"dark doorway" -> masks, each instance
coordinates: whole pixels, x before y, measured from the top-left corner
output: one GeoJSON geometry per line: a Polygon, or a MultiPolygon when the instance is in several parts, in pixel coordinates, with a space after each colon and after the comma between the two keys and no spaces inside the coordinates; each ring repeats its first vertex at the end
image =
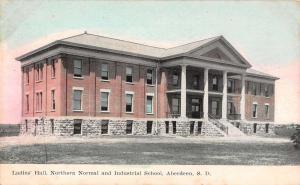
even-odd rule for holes
{"type": "Polygon", "coordinates": [[[268,122],[265,126],[265,132],[268,133],[269,133],[269,126],[268,122]]]}
{"type": "Polygon", "coordinates": [[[151,121],[147,121],[147,134],[151,134],[152,132],[152,126],[153,122],[151,121]]]}
{"type": "Polygon", "coordinates": [[[133,121],[132,120],[128,120],[126,124],[126,134],[132,134],[132,127],[133,121]]]}
{"type": "Polygon", "coordinates": [[[198,134],[201,134],[202,130],[202,122],[200,121],[198,121],[198,129],[197,130],[198,134]]]}
{"type": "Polygon", "coordinates": [[[172,121],[173,130],[173,134],[176,134],[176,121],[172,121]]]}
{"type": "Polygon", "coordinates": [[[165,121],[166,134],[169,134],[169,121],[165,121]]]}
{"type": "Polygon", "coordinates": [[[108,134],[108,128],[109,120],[102,120],[101,123],[101,134],[108,134]]]}
{"type": "Polygon", "coordinates": [[[191,117],[194,118],[201,118],[201,109],[200,111],[201,106],[200,106],[202,103],[200,98],[192,98],[191,101],[191,117]]]}
{"type": "Polygon", "coordinates": [[[190,124],[190,135],[193,135],[194,133],[194,121],[191,121],[190,124]]]}
{"type": "Polygon", "coordinates": [[[37,129],[38,123],[38,119],[35,119],[35,125],[34,132],[34,136],[38,135],[37,134],[37,129]]]}
{"type": "Polygon", "coordinates": [[[80,119],[75,119],[74,122],[74,130],[73,134],[75,135],[76,134],[81,134],[81,132],[82,120],[80,119]]]}
{"type": "Polygon", "coordinates": [[[50,119],[51,127],[51,134],[54,134],[54,119],[50,119]]]}
{"type": "Polygon", "coordinates": [[[257,123],[254,123],[253,128],[253,133],[256,133],[257,131],[257,123]]]}

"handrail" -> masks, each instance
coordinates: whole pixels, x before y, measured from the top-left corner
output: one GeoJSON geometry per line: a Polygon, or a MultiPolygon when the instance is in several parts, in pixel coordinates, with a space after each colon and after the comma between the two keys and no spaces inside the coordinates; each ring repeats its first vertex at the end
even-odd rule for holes
{"type": "Polygon", "coordinates": [[[223,124],[218,120],[216,119],[214,115],[208,114],[209,116],[208,117],[209,121],[210,121],[221,130],[227,134],[228,134],[228,127],[223,124]]]}

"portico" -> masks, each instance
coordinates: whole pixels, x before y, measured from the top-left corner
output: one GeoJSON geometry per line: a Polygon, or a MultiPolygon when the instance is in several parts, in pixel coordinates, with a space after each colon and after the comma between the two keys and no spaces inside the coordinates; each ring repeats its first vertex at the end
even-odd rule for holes
{"type": "Polygon", "coordinates": [[[168,96],[171,100],[168,101],[170,105],[169,113],[168,117],[179,117],[183,119],[190,118],[202,119],[207,122],[210,119],[221,119],[225,120],[230,119],[245,119],[245,74],[243,70],[235,71],[228,69],[206,67],[196,65],[180,64],[180,65],[169,68],[169,79],[176,78],[171,70],[175,70],[180,82],[177,88],[175,87],[169,88],[167,92],[168,96]],[[233,105],[237,106],[237,100],[239,100],[238,104],[238,108],[232,108],[233,105]],[[234,88],[232,80],[236,81],[234,88]],[[236,109],[239,110],[239,113],[235,112],[236,109]],[[176,96],[176,100],[171,99],[176,96]],[[230,80],[230,85],[227,84],[230,80]],[[230,107],[227,106],[230,102],[230,107]],[[178,103],[178,108],[175,107],[178,103]],[[227,92],[229,88],[230,92],[227,92]],[[234,100],[232,105],[232,99],[234,100]]]}

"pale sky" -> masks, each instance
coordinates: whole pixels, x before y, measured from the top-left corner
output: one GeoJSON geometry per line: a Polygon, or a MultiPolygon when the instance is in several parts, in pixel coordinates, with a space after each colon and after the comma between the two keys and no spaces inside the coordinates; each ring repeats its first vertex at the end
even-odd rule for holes
{"type": "Polygon", "coordinates": [[[17,123],[21,116],[21,81],[20,64],[13,59],[19,55],[58,39],[82,33],[86,30],[91,33],[118,38],[161,47],[169,47],[218,35],[222,35],[252,64],[254,68],[281,78],[276,83],[276,100],[275,121],[279,123],[288,122],[300,122],[300,31],[300,3],[289,1],[242,2],[238,1],[224,2],[197,2],[193,1],[187,2],[180,1],[166,2],[153,2],[149,1],[141,2],[134,1],[130,2],[123,1],[115,2],[93,1],[13,1],[1,0],[0,27],[1,48],[0,79],[3,85],[0,89],[0,123],[17,123]]]}

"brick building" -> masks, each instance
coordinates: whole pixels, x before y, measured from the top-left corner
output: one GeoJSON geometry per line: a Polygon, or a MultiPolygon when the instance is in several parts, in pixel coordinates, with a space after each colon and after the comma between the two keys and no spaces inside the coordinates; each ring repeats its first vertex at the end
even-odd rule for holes
{"type": "Polygon", "coordinates": [[[137,135],[156,134],[163,135],[167,134],[188,135],[215,135],[219,136],[253,134],[264,135],[273,134],[274,110],[274,88],[276,77],[251,69],[249,62],[239,54],[237,50],[222,36],[206,39],[167,49],[149,46],[131,42],[86,33],[56,41],[18,57],[22,67],[22,122],[21,130],[22,134],[47,135],[121,135],[130,134],[137,135]]]}

